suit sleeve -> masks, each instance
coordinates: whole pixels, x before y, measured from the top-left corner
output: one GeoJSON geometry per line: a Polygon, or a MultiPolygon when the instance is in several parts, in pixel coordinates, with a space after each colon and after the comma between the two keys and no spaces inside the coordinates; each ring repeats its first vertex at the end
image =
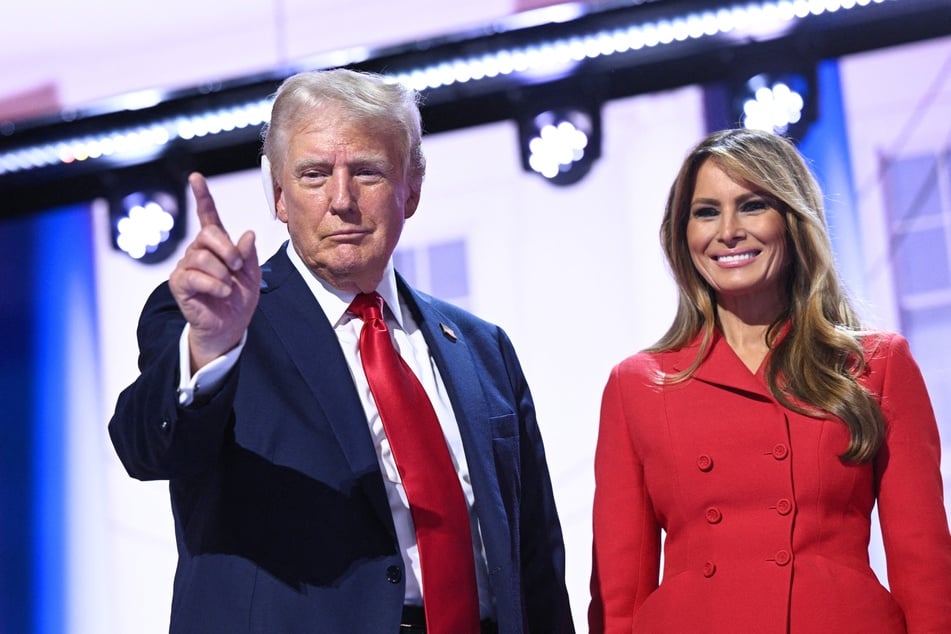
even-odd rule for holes
{"type": "Polygon", "coordinates": [[[198,406],[180,407],[178,403],[179,363],[179,339],[186,324],[167,286],[163,284],[151,295],[141,315],[137,331],[140,376],[119,395],[115,411],[109,425],[109,433],[118,457],[130,475],[141,480],[170,479],[198,474],[208,469],[218,458],[231,418],[237,371],[232,371],[214,397],[198,406]]]}
{"type": "Polygon", "coordinates": [[[886,555],[890,590],[903,610],[909,633],[951,632],[951,539],[943,497],[943,488],[940,470],[940,444],[936,420],[921,373],[903,337],[896,335],[882,343],[887,347],[873,363],[882,363],[881,369],[872,366],[873,373],[880,373],[881,405],[886,421],[886,439],[876,461],[879,478],[878,508],[886,555]]]}
{"type": "Polygon", "coordinates": [[[519,498],[522,586],[525,596],[525,616],[527,631],[557,634],[572,634],[574,629],[565,579],[565,549],[542,438],[538,427],[533,399],[513,347],[506,335],[500,331],[500,345],[506,367],[516,395],[520,430],[519,454],[521,492],[519,498]]]}
{"type": "Polygon", "coordinates": [[[643,466],[632,442],[631,432],[633,397],[625,391],[624,378],[619,366],[612,371],[603,393],[599,432],[595,456],[595,490],[593,512],[593,555],[591,585],[591,601],[588,613],[589,627],[592,634],[607,632],[631,632],[634,611],[658,586],[660,531],[645,484],[643,466]]]}

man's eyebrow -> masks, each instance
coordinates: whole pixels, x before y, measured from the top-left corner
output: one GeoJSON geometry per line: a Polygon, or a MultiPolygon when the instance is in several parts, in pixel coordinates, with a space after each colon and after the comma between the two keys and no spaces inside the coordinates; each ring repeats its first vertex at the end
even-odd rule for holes
{"type": "Polygon", "coordinates": [[[317,158],[312,158],[308,157],[308,158],[301,159],[292,164],[294,171],[298,171],[309,168],[323,166],[328,162],[317,158]]]}

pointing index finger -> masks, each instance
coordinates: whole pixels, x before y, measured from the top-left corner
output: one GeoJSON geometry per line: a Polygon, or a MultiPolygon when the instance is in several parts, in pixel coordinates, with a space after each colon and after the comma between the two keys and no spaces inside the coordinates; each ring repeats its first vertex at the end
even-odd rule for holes
{"type": "Polygon", "coordinates": [[[196,201],[196,208],[199,221],[201,227],[216,226],[224,230],[213,198],[210,193],[206,180],[202,174],[195,172],[189,175],[189,183],[196,201]]]}

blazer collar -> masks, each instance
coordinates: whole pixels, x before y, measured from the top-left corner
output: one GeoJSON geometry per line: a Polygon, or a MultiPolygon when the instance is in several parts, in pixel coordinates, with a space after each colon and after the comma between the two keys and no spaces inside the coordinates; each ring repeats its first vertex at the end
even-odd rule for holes
{"type": "Polygon", "coordinates": [[[478,379],[480,369],[475,362],[463,329],[435,305],[433,298],[410,287],[403,277],[397,273],[396,277],[399,294],[404,300],[425,339],[431,355],[434,359],[449,393],[457,418],[462,426],[466,417],[472,414],[476,405],[484,405],[481,384],[478,379]]]}
{"type": "Polygon", "coordinates": [[[485,366],[477,362],[465,329],[446,314],[431,297],[410,287],[397,272],[397,285],[400,293],[421,330],[444,383],[459,427],[470,472],[473,473],[484,465],[493,465],[491,438],[490,414],[483,386],[482,378],[486,371],[485,366]]]}
{"type": "Polygon", "coordinates": [[[287,281],[289,275],[295,271],[293,264],[291,263],[286,251],[289,245],[289,241],[285,241],[275,254],[262,265],[261,293],[264,294],[272,292],[278,288],[287,281]]]}
{"type": "MultiPolygon", "coordinates": [[[[347,310],[355,294],[351,292],[340,291],[331,287],[309,271],[286,240],[276,255],[283,255],[282,259],[275,257],[265,265],[262,283],[262,290],[279,285],[282,279],[286,279],[289,270],[298,272],[311,292],[317,299],[332,325],[336,325],[347,310]]],[[[404,324],[400,307],[396,275],[391,258],[387,263],[380,283],[376,290],[384,299],[392,317],[402,328],[404,324]]]]}
{"type": "MultiPolygon", "coordinates": [[[[434,306],[432,297],[413,289],[399,273],[395,273],[397,291],[405,301],[444,374],[456,374],[456,365],[440,362],[458,354],[455,344],[467,351],[468,347],[462,339],[462,329],[434,306]],[[445,355],[441,360],[437,355],[445,355]]],[[[287,242],[262,266],[261,295],[269,295],[288,285],[293,292],[283,301],[290,301],[300,311],[309,312],[310,318],[306,320],[306,327],[320,334],[332,333],[332,326],[322,311],[313,311],[315,300],[286,253],[287,242]],[[319,323],[328,328],[316,328],[319,323]]],[[[291,347],[292,353],[297,347],[291,347]]]]}
{"type": "MultiPolygon", "coordinates": [[[[411,288],[401,276],[397,275],[399,290],[423,334],[429,348],[429,352],[438,367],[457,421],[476,501],[476,508],[483,527],[500,525],[507,519],[499,514],[499,501],[504,497],[499,487],[504,478],[499,475],[493,440],[496,434],[492,417],[499,412],[490,411],[485,385],[505,378],[485,376],[489,371],[484,362],[478,361],[478,347],[484,344],[471,340],[467,335],[468,329],[447,315],[440,302],[411,288]]],[[[483,534],[488,557],[511,551],[511,543],[506,541],[508,534],[491,531],[483,534]]],[[[518,408],[520,403],[512,403],[513,407],[518,408]]]]}
{"type": "MultiPolygon", "coordinates": [[[[708,384],[736,391],[741,391],[757,397],[774,400],[767,386],[764,373],[765,361],[755,374],[751,372],[730,346],[718,328],[714,332],[710,348],[692,378],[708,384]]],[[[681,371],[689,367],[698,354],[702,335],[698,334],[687,346],[671,353],[670,369],[674,372],[681,371]]]]}
{"type": "Polygon", "coordinates": [[[316,398],[316,402],[332,428],[354,473],[362,473],[377,468],[377,461],[366,423],[365,414],[349,373],[341,370],[348,367],[332,325],[282,247],[262,267],[262,293],[258,308],[258,312],[280,341],[297,370],[316,398]]]}

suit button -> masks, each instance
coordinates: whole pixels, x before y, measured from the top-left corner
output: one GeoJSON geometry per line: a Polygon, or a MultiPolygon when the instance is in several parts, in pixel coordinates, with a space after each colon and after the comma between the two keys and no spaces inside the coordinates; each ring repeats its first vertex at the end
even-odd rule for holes
{"type": "Polygon", "coordinates": [[[713,576],[716,571],[716,567],[715,563],[711,562],[704,563],[702,573],[704,577],[709,578],[713,576]]]}
{"type": "Polygon", "coordinates": [[[395,584],[402,582],[403,574],[402,570],[399,566],[393,565],[386,568],[386,580],[391,583],[395,584]]]}
{"type": "Polygon", "coordinates": [[[779,443],[774,446],[771,453],[776,460],[784,460],[788,456],[789,450],[787,446],[783,444],[779,443]]]}
{"type": "Polygon", "coordinates": [[[700,471],[705,472],[709,472],[713,467],[713,462],[712,458],[708,455],[700,455],[697,459],[697,465],[700,471]]]}
{"type": "Polygon", "coordinates": [[[784,498],[777,501],[775,509],[779,514],[784,516],[789,514],[793,508],[792,502],[789,500],[784,498]]]}
{"type": "Polygon", "coordinates": [[[162,420],[159,425],[159,429],[163,432],[168,432],[170,427],[170,423],[166,420],[162,420]]]}
{"type": "Polygon", "coordinates": [[[714,507],[709,507],[705,512],[705,517],[707,522],[711,524],[715,524],[719,523],[722,519],[722,515],[718,508],[714,507]]]}
{"type": "Polygon", "coordinates": [[[784,550],[778,550],[773,561],[780,566],[785,566],[791,562],[792,556],[788,551],[784,550]]]}

